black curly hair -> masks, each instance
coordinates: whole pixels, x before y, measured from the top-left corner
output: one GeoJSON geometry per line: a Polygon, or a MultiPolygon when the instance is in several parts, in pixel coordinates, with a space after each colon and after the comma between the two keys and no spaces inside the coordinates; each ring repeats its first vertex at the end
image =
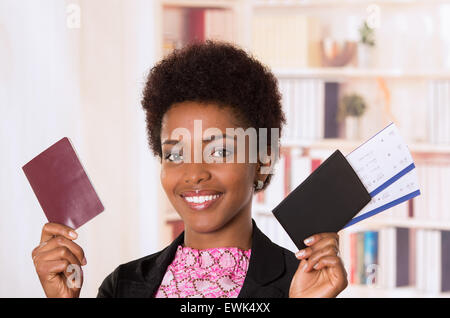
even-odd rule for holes
{"type": "MultiPolygon", "coordinates": [[[[247,127],[254,127],[259,135],[259,128],[267,128],[267,141],[271,140],[270,128],[278,128],[281,137],[282,127],[286,122],[281,103],[281,95],[278,88],[277,80],[268,67],[264,65],[242,49],[231,43],[213,40],[207,40],[203,42],[193,42],[180,49],[175,50],[150,69],[146,82],[141,103],[146,115],[146,121],[149,145],[154,155],[162,159],[161,135],[161,125],[162,119],[167,110],[175,103],[187,101],[193,101],[203,103],[212,102],[221,107],[229,107],[234,111],[234,115],[247,127]]],[[[269,174],[262,188],[254,192],[263,191],[270,184],[271,174],[269,174]]]]}

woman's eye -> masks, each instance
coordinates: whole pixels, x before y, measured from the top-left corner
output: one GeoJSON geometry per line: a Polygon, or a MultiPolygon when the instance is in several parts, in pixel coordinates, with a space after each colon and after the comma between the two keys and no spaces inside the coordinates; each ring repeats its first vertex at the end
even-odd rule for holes
{"type": "Polygon", "coordinates": [[[214,155],[216,153],[220,154],[214,157],[225,157],[231,154],[231,151],[227,150],[224,148],[219,148],[214,151],[214,155]]]}
{"type": "Polygon", "coordinates": [[[171,162],[183,161],[182,156],[177,153],[170,153],[165,155],[165,159],[171,162]]]}

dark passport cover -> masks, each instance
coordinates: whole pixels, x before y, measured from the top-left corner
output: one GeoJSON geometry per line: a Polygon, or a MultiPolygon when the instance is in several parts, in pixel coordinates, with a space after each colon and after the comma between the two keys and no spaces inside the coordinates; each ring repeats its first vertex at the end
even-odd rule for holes
{"type": "Polygon", "coordinates": [[[60,223],[76,229],[103,211],[104,208],[87,175],[69,139],[64,137],[27,163],[22,168],[45,214],[49,222],[60,223]]]}
{"type": "Polygon", "coordinates": [[[337,150],[328,158],[303,182],[298,186],[278,205],[271,211],[299,249],[305,248],[304,239],[314,234],[326,232],[338,232],[367,204],[371,201],[371,197],[355,172],[341,152],[337,150]]]}

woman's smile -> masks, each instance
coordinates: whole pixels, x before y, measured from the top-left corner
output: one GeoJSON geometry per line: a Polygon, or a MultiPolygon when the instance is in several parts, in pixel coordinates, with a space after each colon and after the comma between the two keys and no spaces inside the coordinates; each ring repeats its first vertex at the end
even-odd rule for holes
{"type": "Polygon", "coordinates": [[[180,195],[180,196],[187,206],[194,210],[199,211],[207,210],[207,209],[211,210],[215,208],[219,203],[222,197],[223,197],[223,193],[217,193],[219,194],[207,195],[180,195]]]}

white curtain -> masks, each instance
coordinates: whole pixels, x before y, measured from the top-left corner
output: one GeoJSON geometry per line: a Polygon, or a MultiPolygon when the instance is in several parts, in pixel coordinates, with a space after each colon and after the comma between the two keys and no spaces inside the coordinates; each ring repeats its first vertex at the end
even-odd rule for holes
{"type": "Polygon", "coordinates": [[[147,72],[155,62],[157,51],[156,46],[155,2],[142,0],[80,0],[76,1],[46,0],[0,0],[0,242],[0,297],[39,297],[44,296],[31,259],[31,251],[39,243],[41,228],[47,221],[39,204],[22,170],[22,166],[53,143],[66,136],[71,139],[106,210],[78,230],[80,237],[76,241],[85,251],[88,264],[84,267],[85,279],[81,297],[94,297],[103,279],[118,265],[159,250],[157,226],[159,178],[158,163],[147,146],[144,115],[140,105],[141,92],[147,72]],[[79,28],[76,21],[79,8],[79,28]]]}

